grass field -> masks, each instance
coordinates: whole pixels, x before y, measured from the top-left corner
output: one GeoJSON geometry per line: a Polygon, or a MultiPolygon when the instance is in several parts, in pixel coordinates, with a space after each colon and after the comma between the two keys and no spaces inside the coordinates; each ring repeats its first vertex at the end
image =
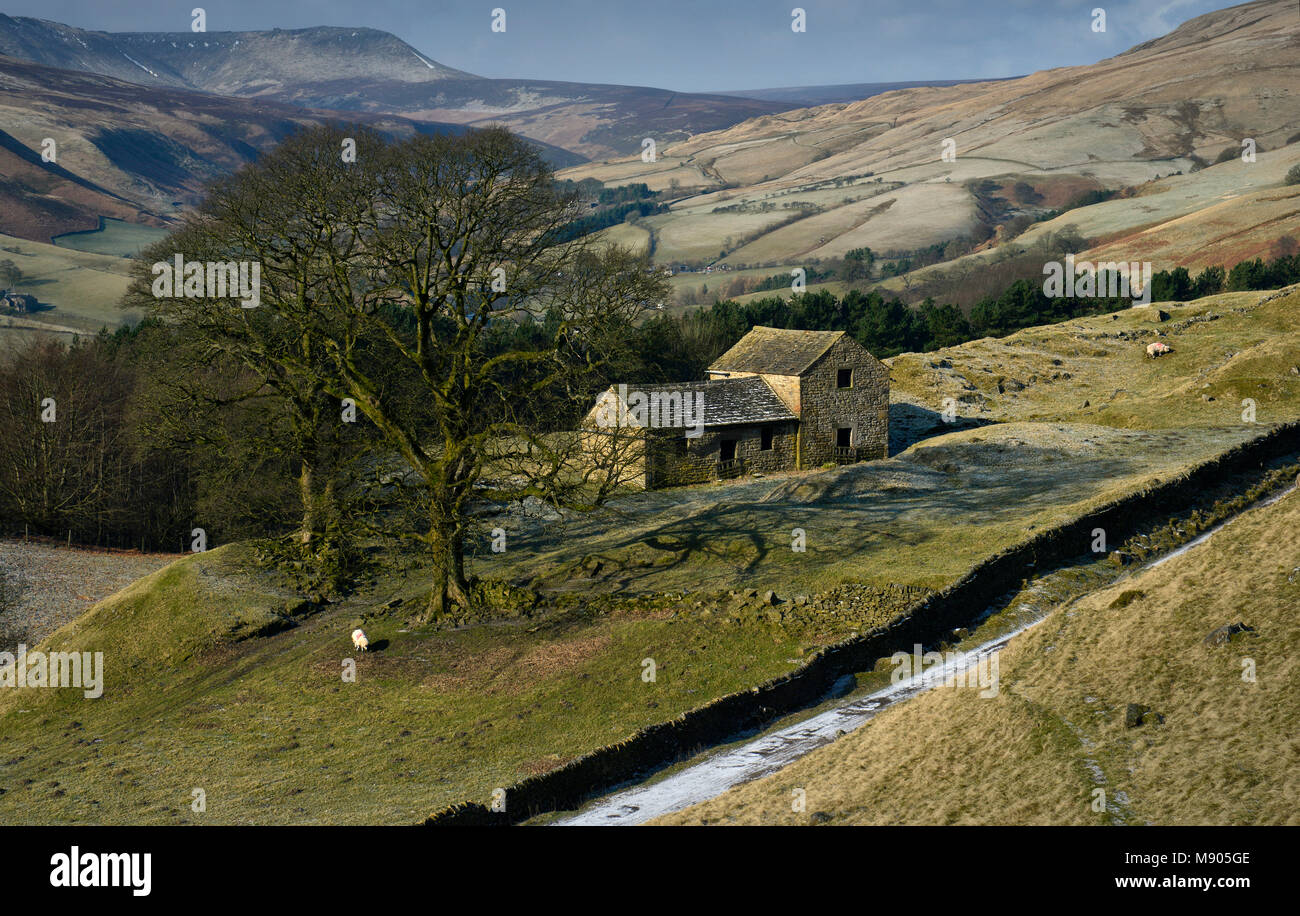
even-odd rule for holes
{"type": "Polygon", "coordinates": [[[128,285],[129,261],[123,257],[82,251],[0,235],[0,259],[12,260],[25,276],[17,288],[21,291],[36,296],[40,302],[54,308],[30,316],[35,322],[93,332],[104,326],[115,327],[133,316],[118,309],[118,304],[128,285]]]}
{"type": "Polygon", "coordinates": [[[140,250],[166,236],[169,230],[125,222],[117,219],[104,218],[99,229],[86,232],[70,233],[55,237],[52,241],[56,246],[81,251],[125,258],[135,256],[140,250]]]}
{"type": "Polygon", "coordinates": [[[1189,303],[1159,327],[1128,311],[892,360],[894,458],[845,468],[633,495],[595,513],[553,522],[506,512],[507,552],[473,557],[474,572],[536,589],[543,597],[537,612],[449,630],[407,625],[428,592],[418,559],[389,557],[374,582],[342,602],[316,609],[258,567],[246,545],[231,545],[174,563],[110,598],[52,636],[45,646],[104,651],[107,671],[104,697],[87,701],[78,690],[0,691],[0,802],[5,822],[407,822],[457,800],[487,800],[490,791],[798,665],[812,648],[884,622],[903,608],[887,600],[821,616],[746,600],[743,590],[772,588],[784,599],[859,583],[879,590],[942,587],[978,560],[1040,528],[1181,469],[1260,432],[1261,425],[1300,416],[1300,381],[1287,366],[1298,336],[1286,323],[1299,298],[1254,293],[1189,303]],[[355,683],[341,680],[342,660],[355,656],[347,635],[360,622],[377,650],[358,658],[355,683]],[[1141,356],[1148,330],[1160,327],[1177,352],[1154,362],[1141,356]],[[955,394],[969,428],[953,430],[938,415],[945,391],[955,394]],[[1243,391],[1259,396],[1259,424],[1244,423],[1234,399],[1243,391]],[[190,810],[193,788],[207,791],[207,813],[190,810]],[[795,527],[806,529],[807,552],[790,549],[795,527]],[[647,657],[657,664],[657,681],[640,679],[647,657]]]}
{"type": "Polygon", "coordinates": [[[0,817],[6,822],[410,822],[460,798],[488,799],[490,791],[719,695],[791,669],[809,635],[772,626],[733,627],[724,635],[729,665],[708,664],[720,635],[714,620],[673,615],[673,601],[658,607],[607,606],[448,632],[410,632],[395,614],[364,622],[375,651],[358,658],[355,683],[341,680],[342,659],[357,656],[347,636],[359,607],[334,608],[278,635],[239,639],[277,621],[293,597],[247,576],[248,555],[229,547],[171,564],[54,635],[49,644],[105,652],[105,696],[87,701],[79,691],[6,691],[0,697],[0,734],[11,753],[0,765],[0,817]],[[208,812],[198,817],[189,808],[194,787],[207,792],[208,812]],[[643,658],[654,657],[660,674],[654,684],[641,680],[643,658]]]}

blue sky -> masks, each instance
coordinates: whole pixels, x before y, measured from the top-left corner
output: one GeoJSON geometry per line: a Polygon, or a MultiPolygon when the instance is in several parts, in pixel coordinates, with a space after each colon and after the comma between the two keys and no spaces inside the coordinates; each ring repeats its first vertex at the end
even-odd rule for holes
{"type": "Polygon", "coordinates": [[[364,26],[391,31],[437,61],[481,75],[659,86],[683,92],[862,82],[1011,76],[1051,67],[1093,62],[1165,33],[1191,17],[1236,4],[1217,0],[781,0],[349,0],[183,0],[3,0],[3,11],[111,31],[188,31],[191,8],[205,7],[209,31],[305,27],[315,25],[364,26]],[[1091,11],[1098,6],[1107,10],[1107,32],[1092,32],[1091,11]],[[806,10],[807,32],[791,31],[791,11],[796,5],[806,10]],[[491,32],[492,9],[506,10],[506,32],[491,32]]]}

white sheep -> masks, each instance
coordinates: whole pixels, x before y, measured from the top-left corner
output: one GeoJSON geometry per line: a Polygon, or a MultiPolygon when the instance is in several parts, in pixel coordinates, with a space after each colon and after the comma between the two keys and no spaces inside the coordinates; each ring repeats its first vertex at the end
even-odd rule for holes
{"type": "Polygon", "coordinates": [[[362,629],[358,628],[352,632],[351,637],[355,648],[361,651],[368,651],[368,646],[369,642],[367,637],[362,629]]]}
{"type": "Polygon", "coordinates": [[[1155,358],[1173,352],[1172,348],[1160,340],[1150,344],[1146,349],[1147,355],[1152,358],[1155,358]]]}

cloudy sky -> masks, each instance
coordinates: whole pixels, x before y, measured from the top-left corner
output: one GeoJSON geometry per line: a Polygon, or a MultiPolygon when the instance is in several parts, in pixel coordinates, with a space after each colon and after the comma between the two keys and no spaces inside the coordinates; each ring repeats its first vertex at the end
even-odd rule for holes
{"type": "Polygon", "coordinates": [[[3,13],[54,20],[84,28],[114,31],[188,31],[191,8],[204,7],[209,31],[298,28],[316,25],[365,26],[392,32],[437,61],[478,75],[659,86],[684,92],[863,82],[1012,76],[1050,67],[1094,62],[1166,32],[1195,15],[1236,4],[1220,0],[777,0],[306,0],[2,0],[3,13]],[[791,11],[797,5],[806,11],[806,33],[793,33],[791,11]],[[1107,32],[1092,32],[1092,9],[1106,9],[1107,32]],[[505,33],[491,31],[493,9],[505,9],[505,33]]]}

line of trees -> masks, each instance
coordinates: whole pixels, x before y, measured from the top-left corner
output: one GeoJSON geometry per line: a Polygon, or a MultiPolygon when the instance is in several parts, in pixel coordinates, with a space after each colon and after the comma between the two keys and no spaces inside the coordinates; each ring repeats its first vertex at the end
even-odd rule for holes
{"type": "MultiPolygon", "coordinates": [[[[966,312],[952,303],[939,304],[929,297],[913,309],[897,297],[886,297],[878,291],[851,290],[840,298],[825,290],[784,298],[770,297],[739,304],[728,299],[679,317],[662,316],[649,323],[642,336],[658,355],[658,363],[691,378],[701,376],[711,361],[756,325],[812,330],[845,330],[876,356],[883,358],[905,352],[924,352],[988,336],[1004,336],[1020,329],[1123,308],[1133,303],[1126,297],[1048,297],[1041,281],[1019,279],[997,294],[984,296],[966,312]]],[[[1226,272],[1222,266],[1207,267],[1194,277],[1184,268],[1155,272],[1151,281],[1154,301],[1186,300],[1221,292],[1274,289],[1300,281],[1300,255],[1291,252],[1268,261],[1261,259],[1242,261],[1226,272]]]]}

